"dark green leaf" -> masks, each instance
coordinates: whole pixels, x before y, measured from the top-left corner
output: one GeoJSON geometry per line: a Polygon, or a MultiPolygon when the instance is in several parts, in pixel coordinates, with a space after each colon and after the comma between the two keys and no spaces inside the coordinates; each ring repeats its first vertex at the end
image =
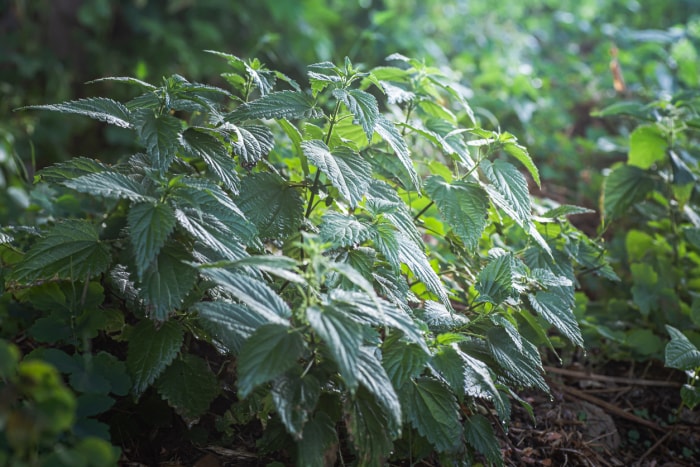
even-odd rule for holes
{"type": "Polygon", "coordinates": [[[176,360],[167,368],[156,382],[156,386],[160,395],[182,416],[191,419],[198,418],[207,411],[211,403],[220,391],[216,377],[207,364],[203,359],[192,354],[186,353],[181,358],[176,360]]]}
{"type": "Polygon", "coordinates": [[[390,454],[393,447],[392,436],[387,427],[390,425],[389,418],[384,409],[378,404],[377,400],[368,390],[361,386],[350,403],[347,415],[348,419],[347,428],[352,441],[359,454],[358,465],[365,466],[380,467],[384,465],[384,461],[390,454]]]}
{"type": "Polygon", "coordinates": [[[364,91],[353,89],[349,90],[337,89],[332,93],[335,97],[344,103],[347,108],[354,117],[354,122],[361,125],[367,137],[367,141],[371,143],[376,123],[380,115],[377,102],[374,96],[364,91]]]}
{"type": "Polygon", "coordinates": [[[235,134],[236,138],[232,143],[234,153],[239,156],[239,160],[244,167],[252,166],[267,155],[274,148],[274,137],[268,128],[258,125],[240,125],[232,128],[226,127],[226,131],[235,134]]]}
{"type": "Polygon", "coordinates": [[[238,358],[238,393],[241,398],[247,397],[255,387],[279,376],[295,365],[304,348],[304,341],[302,335],[298,332],[290,330],[289,325],[273,324],[265,324],[257,329],[253,334],[244,344],[238,358]]]}
{"type": "Polygon", "coordinates": [[[133,85],[152,91],[157,89],[156,87],[148,83],[138,79],[131,77],[120,76],[118,77],[108,77],[100,78],[86,82],[86,84],[90,84],[102,82],[106,81],[127,83],[125,84],[133,85]]]}
{"type": "Polygon", "coordinates": [[[374,129],[393,150],[408,173],[416,190],[420,189],[421,184],[416,171],[413,165],[408,147],[403,137],[394,124],[385,118],[381,116],[376,121],[374,129]]]}
{"type": "Polygon", "coordinates": [[[632,101],[624,101],[615,103],[599,111],[592,112],[591,115],[595,117],[603,117],[619,115],[628,115],[640,118],[646,118],[648,113],[644,104],[632,101]]]}
{"type": "Polygon", "coordinates": [[[626,165],[622,165],[612,170],[605,180],[603,188],[603,201],[604,213],[606,217],[611,218],[616,217],[624,213],[628,208],[644,199],[654,189],[654,183],[650,176],[643,170],[637,167],[626,165]]]}
{"type": "Polygon", "coordinates": [[[323,216],[320,227],[320,237],[323,242],[331,243],[333,247],[347,247],[360,245],[371,237],[372,233],[368,225],[358,220],[355,216],[349,215],[344,215],[334,211],[329,211],[323,216]]]}
{"type": "Polygon", "coordinates": [[[509,299],[517,299],[518,295],[515,284],[518,280],[518,276],[515,264],[515,260],[511,253],[507,253],[496,257],[481,270],[478,276],[478,280],[475,288],[480,293],[478,301],[486,301],[497,305],[509,299]]]}
{"type": "Polygon", "coordinates": [[[113,199],[128,199],[132,201],[143,202],[156,202],[156,198],[144,186],[125,175],[115,172],[108,172],[104,172],[94,173],[85,175],[69,180],[64,181],[63,184],[68,187],[84,193],[101,196],[113,199]]]}
{"type": "Polygon", "coordinates": [[[107,170],[108,166],[96,160],[82,157],[76,157],[64,162],[55,164],[40,170],[37,174],[44,181],[52,183],[59,183],[85,175],[101,172],[107,170]]]}
{"type": "Polygon", "coordinates": [[[134,115],[134,122],[140,143],[146,148],[148,154],[154,162],[155,167],[163,173],[167,170],[174,158],[179,145],[181,129],[181,121],[170,115],[158,115],[151,110],[147,109],[140,109],[134,115]]]}
{"type": "Polygon", "coordinates": [[[521,226],[525,226],[530,220],[531,216],[531,207],[529,194],[526,179],[513,165],[503,161],[497,160],[492,163],[486,159],[480,163],[485,175],[492,184],[485,186],[493,203],[501,209],[521,226]]]}
{"type": "Polygon", "coordinates": [[[325,467],[332,464],[336,457],[335,451],[338,449],[338,441],[335,424],[325,412],[317,412],[312,420],[311,420],[304,426],[302,438],[297,444],[297,465],[301,466],[316,467],[325,467]]]}
{"type": "Polygon", "coordinates": [[[321,110],[315,107],[314,102],[305,94],[293,91],[281,91],[268,94],[260,98],[242,105],[229,114],[226,119],[232,122],[250,119],[283,118],[291,119],[314,118],[322,118],[323,114],[321,110]]]}
{"type": "Polygon", "coordinates": [[[492,327],[487,334],[487,342],[492,355],[503,369],[505,377],[527,387],[536,387],[548,393],[549,389],[543,377],[543,369],[539,354],[536,347],[528,341],[523,338],[520,350],[502,327],[492,327]]]}
{"type": "Polygon", "coordinates": [[[681,331],[667,324],[666,329],[671,337],[671,341],[667,345],[665,351],[665,364],[667,367],[674,368],[685,371],[697,369],[700,365],[700,352],[681,331]]]}
{"type": "Polygon", "coordinates": [[[151,320],[141,320],[130,333],[126,362],[127,368],[133,379],[133,391],[137,396],[141,395],[176,357],[182,345],[184,338],[184,331],[180,323],[173,321],[164,322],[157,330],[151,320]]]}
{"type": "Polygon", "coordinates": [[[135,260],[138,274],[141,279],[145,271],[157,255],[174,228],[176,223],[175,216],[171,208],[165,204],[142,203],[131,207],[127,216],[130,237],[135,253],[135,260]]]}
{"type": "Polygon", "coordinates": [[[583,207],[572,205],[562,205],[555,208],[548,210],[542,217],[549,218],[559,218],[571,215],[594,213],[594,210],[583,207]]]}
{"type": "Polygon", "coordinates": [[[472,414],[465,422],[464,428],[465,430],[465,436],[467,443],[479,452],[483,454],[490,463],[501,466],[503,465],[503,460],[498,440],[494,433],[493,428],[488,419],[479,414],[472,414]]]}
{"type": "Polygon", "coordinates": [[[431,265],[421,245],[414,243],[402,234],[397,234],[399,261],[405,264],[426,286],[429,291],[435,294],[446,307],[451,311],[452,307],[447,290],[437,274],[431,265]]]}
{"type": "Polygon", "coordinates": [[[400,339],[401,334],[394,332],[386,339],[382,345],[382,364],[386,371],[394,387],[401,388],[409,379],[418,375],[424,368],[430,356],[428,352],[419,345],[400,339]]]}
{"type": "Polygon", "coordinates": [[[213,136],[198,130],[190,128],[183,132],[180,140],[180,144],[183,152],[186,156],[203,160],[211,172],[234,194],[238,194],[239,184],[239,180],[236,174],[236,168],[235,164],[228,154],[223,144],[213,136]]]}
{"type": "Polygon", "coordinates": [[[131,115],[128,109],[122,103],[107,98],[95,97],[57,104],[30,106],[21,109],[28,109],[45,110],[82,115],[120,127],[125,128],[131,128],[131,115]]]}
{"type": "Polygon", "coordinates": [[[566,337],[575,345],[583,347],[584,343],[576,318],[573,313],[574,302],[573,298],[573,289],[569,287],[551,287],[546,291],[539,291],[534,294],[529,294],[528,297],[533,309],[548,322],[553,325],[566,337]]]}
{"type": "Polygon", "coordinates": [[[306,435],[305,425],[313,413],[321,393],[321,386],[318,380],[311,374],[307,374],[303,378],[294,373],[281,376],[274,381],[271,393],[277,412],[289,433],[297,440],[302,439],[302,431],[306,435]]]}
{"type": "Polygon", "coordinates": [[[502,421],[509,420],[509,413],[508,400],[503,398],[496,386],[488,366],[483,362],[458,349],[457,353],[464,363],[464,385],[466,393],[473,397],[486,398],[492,400],[499,416],[502,421]]]}
{"type": "Polygon", "coordinates": [[[508,141],[503,146],[504,150],[523,164],[527,169],[538,186],[538,188],[541,184],[538,170],[525,147],[513,141],[508,141]]]}
{"type": "Polygon", "coordinates": [[[376,349],[368,347],[362,347],[360,354],[360,359],[358,367],[359,372],[357,376],[361,384],[371,392],[377,399],[380,405],[384,408],[389,420],[388,427],[392,436],[396,437],[400,435],[401,421],[401,407],[398,397],[386,372],[378,359],[374,353],[376,349]]]}
{"type": "Polygon", "coordinates": [[[263,315],[244,305],[223,301],[215,301],[211,302],[199,302],[192,308],[199,313],[201,324],[224,346],[234,354],[238,353],[244,341],[260,326],[271,322],[284,325],[288,322],[282,318],[270,313],[263,315]]]}

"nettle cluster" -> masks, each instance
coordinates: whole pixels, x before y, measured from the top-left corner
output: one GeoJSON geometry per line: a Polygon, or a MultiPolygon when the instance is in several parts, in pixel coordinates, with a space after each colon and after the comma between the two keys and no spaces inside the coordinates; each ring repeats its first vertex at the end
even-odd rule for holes
{"type": "MultiPolygon", "coordinates": [[[[12,337],[11,323],[21,321],[35,350],[25,357],[53,363],[91,410],[77,410],[78,436],[109,435],[104,416],[119,398],[156,392],[191,424],[206,416],[215,397],[228,402],[230,409],[218,416],[216,426],[226,436],[237,424],[260,423],[265,430],[259,445],[262,452],[286,451],[300,465],[332,464],[336,459],[360,465],[379,465],[390,459],[470,459],[480,452],[491,464],[503,463],[493,427],[507,423],[518,387],[547,389],[537,345],[554,346],[547,331],[553,326],[576,345],[584,344],[572,310],[577,270],[608,271],[600,247],[569,223],[566,216],[588,211],[575,206],[534,203],[521,167],[539,185],[539,174],[527,152],[511,134],[481,129],[459,84],[440,71],[397,54],[388,58],[389,65],[362,72],[350,64],[317,63],[308,67],[309,89],[256,62],[217,52],[232,68],[222,75],[235,91],[193,83],[176,74],[156,86],[131,78],[105,78],[134,87],[142,93],[126,103],[98,97],[35,108],[87,116],[133,131],[143,150],[114,165],[81,157],[41,170],[35,196],[45,222],[33,229],[22,225],[2,233],[3,278],[12,306],[25,311],[2,317],[2,335],[12,337]],[[230,360],[205,357],[200,342],[211,344],[230,360]]],[[[29,450],[0,435],[0,447],[29,450]]]]}

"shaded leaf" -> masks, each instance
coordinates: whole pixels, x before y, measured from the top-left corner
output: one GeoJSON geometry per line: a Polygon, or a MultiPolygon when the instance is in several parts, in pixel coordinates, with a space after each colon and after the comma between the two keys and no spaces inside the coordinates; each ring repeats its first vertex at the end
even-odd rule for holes
{"type": "Polygon", "coordinates": [[[184,131],[180,139],[181,149],[186,156],[203,160],[209,171],[215,175],[225,186],[235,194],[237,194],[239,189],[239,180],[236,173],[236,167],[234,162],[229,156],[226,149],[222,143],[213,136],[201,131],[190,128],[184,131]]]}
{"type": "Polygon", "coordinates": [[[501,209],[521,226],[525,226],[530,221],[531,215],[531,206],[527,182],[523,175],[511,164],[500,160],[497,160],[492,163],[487,160],[481,161],[481,167],[491,184],[486,186],[489,195],[494,204],[501,209]]]}
{"type": "Polygon", "coordinates": [[[347,412],[348,421],[347,426],[349,437],[359,454],[358,465],[380,467],[384,465],[384,461],[390,454],[393,448],[393,438],[387,427],[390,425],[388,413],[378,404],[377,400],[368,390],[361,386],[350,403],[347,412]]]}
{"type": "Polygon", "coordinates": [[[523,338],[521,350],[520,350],[502,327],[492,327],[487,333],[487,341],[490,352],[498,363],[503,369],[506,378],[526,387],[536,387],[548,393],[549,389],[543,377],[543,369],[539,354],[536,347],[528,341],[523,338]]]}
{"type": "Polygon", "coordinates": [[[234,132],[236,136],[236,140],[232,142],[233,152],[239,156],[239,160],[244,167],[252,166],[267,155],[274,148],[274,138],[270,130],[266,127],[259,125],[240,125],[233,128],[230,132],[234,132]]]}
{"type": "Polygon", "coordinates": [[[392,436],[395,437],[400,435],[401,421],[401,406],[398,397],[386,372],[380,362],[374,354],[375,349],[367,347],[362,347],[360,354],[360,358],[358,368],[358,378],[361,384],[373,394],[388,416],[388,427],[392,436]]]}
{"type": "Polygon", "coordinates": [[[484,267],[479,273],[477,283],[475,287],[480,294],[477,300],[480,302],[485,301],[497,305],[509,299],[516,299],[519,294],[515,287],[517,276],[515,264],[515,260],[509,252],[495,258],[484,267]]]}
{"type": "Polygon", "coordinates": [[[176,357],[182,345],[184,338],[184,331],[180,323],[173,321],[164,322],[157,330],[151,320],[142,320],[134,327],[129,336],[126,365],[133,381],[132,391],[139,397],[176,357]]]}
{"type": "Polygon", "coordinates": [[[503,149],[512,156],[522,163],[532,176],[538,187],[541,186],[541,183],[538,170],[525,147],[513,141],[508,141],[503,145],[503,149]]]}
{"type": "Polygon", "coordinates": [[[182,416],[191,419],[198,418],[207,411],[211,403],[220,391],[216,377],[204,360],[196,355],[185,353],[181,358],[176,360],[165,370],[156,383],[159,394],[182,416]]]}
{"type": "Polygon", "coordinates": [[[154,164],[162,173],[166,171],[174,159],[180,139],[181,125],[181,121],[176,117],[169,115],[159,115],[148,109],[140,109],[134,113],[134,122],[140,143],[145,147],[154,164]]]}
{"type": "Polygon", "coordinates": [[[665,364],[667,367],[674,368],[685,371],[694,370],[700,366],[700,352],[681,331],[667,324],[666,329],[671,337],[671,341],[667,345],[665,349],[665,364]]]}
{"type": "Polygon", "coordinates": [[[387,142],[399,159],[409,175],[412,182],[416,190],[420,189],[421,184],[416,171],[413,165],[408,147],[402,135],[393,123],[382,116],[379,116],[376,121],[374,129],[380,136],[383,140],[387,142]]]}
{"type": "Polygon", "coordinates": [[[297,465],[301,466],[316,467],[326,467],[329,463],[329,459],[335,459],[335,454],[333,451],[337,449],[338,439],[336,431],[335,424],[325,412],[318,411],[315,415],[304,427],[302,436],[297,445],[297,465]]]}
{"type": "Polygon", "coordinates": [[[108,172],[104,172],[92,173],[69,180],[64,181],[63,184],[68,187],[80,192],[104,197],[112,199],[126,199],[139,202],[156,202],[156,198],[141,184],[125,175],[115,172],[108,172]]]}
{"type": "Polygon", "coordinates": [[[464,428],[466,442],[477,451],[481,453],[493,464],[503,466],[503,460],[498,439],[495,435],[492,425],[487,418],[480,414],[472,414],[465,422],[464,428]]]}
{"type": "Polygon", "coordinates": [[[67,161],[55,164],[40,170],[36,173],[44,181],[51,183],[59,183],[85,175],[102,172],[108,170],[108,166],[97,160],[81,157],[76,157],[67,161]]]}
{"type": "Polygon", "coordinates": [[[612,218],[622,214],[631,206],[645,199],[648,194],[654,189],[654,183],[650,176],[643,170],[637,167],[626,165],[621,165],[611,171],[604,181],[603,190],[603,209],[606,217],[612,218]]]}
{"type": "Polygon", "coordinates": [[[417,344],[402,340],[400,333],[392,333],[389,337],[385,339],[382,345],[382,364],[394,387],[401,388],[409,379],[418,375],[424,368],[430,357],[429,353],[427,352],[417,344]]]}
{"type": "Polygon", "coordinates": [[[310,373],[301,378],[297,374],[289,373],[275,380],[271,391],[273,402],[280,418],[289,433],[297,440],[302,439],[306,434],[305,426],[315,408],[321,393],[321,386],[318,380],[310,373]]]}
{"type": "Polygon", "coordinates": [[[534,294],[529,294],[528,296],[530,303],[535,311],[548,322],[553,325],[566,337],[575,345],[583,347],[584,343],[576,318],[573,313],[574,302],[573,292],[573,288],[555,287],[551,287],[545,291],[539,291],[534,294]]]}
{"type": "Polygon", "coordinates": [[[137,271],[140,278],[156,256],[175,227],[176,221],[175,216],[171,208],[165,204],[142,203],[131,207],[127,216],[127,220],[129,227],[129,235],[134,248],[137,271]]]}

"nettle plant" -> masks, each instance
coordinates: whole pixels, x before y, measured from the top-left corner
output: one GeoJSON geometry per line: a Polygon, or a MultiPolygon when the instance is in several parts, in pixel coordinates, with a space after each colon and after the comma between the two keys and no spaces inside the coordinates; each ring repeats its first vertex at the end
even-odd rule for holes
{"type": "Polygon", "coordinates": [[[101,414],[126,390],[138,398],[152,388],[191,424],[206,414],[217,395],[230,405],[215,424],[225,434],[241,423],[260,423],[265,431],[259,443],[261,452],[287,451],[299,465],[330,465],[337,459],[362,465],[379,465],[388,460],[438,456],[444,461],[473,458],[478,452],[494,465],[503,463],[492,425],[508,421],[518,387],[547,389],[537,345],[555,347],[547,330],[553,326],[577,346],[584,344],[572,311],[577,270],[606,270],[601,248],[569,223],[566,216],[588,211],[583,208],[532,203],[526,176],[513,164],[518,162],[538,185],[540,177],[525,148],[511,134],[480,129],[460,85],[438,70],[396,54],[388,58],[390,64],[362,73],[347,60],[342,67],[326,62],[308,66],[309,89],[259,63],[216,52],[229,62],[231,71],[222,75],[235,91],[189,82],[176,74],[156,86],[131,78],[105,78],[136,87],[142,94],[126,103],[98,97],[34,108],[88,116],[133,131],[143,150],[114,165],[87,158],[76,158],[40,171],[39,199],[69,197],[45,223],[35,229],[9,228],[3,236],[6,289],[22,304],[35,310],[27,334],[42,347],[28,356],[49,361],[67,376],[76,393],[102,395],[101,414]],[[210,343],[235,363],[206,360],[197,351],[201,342],[210,343]]]}

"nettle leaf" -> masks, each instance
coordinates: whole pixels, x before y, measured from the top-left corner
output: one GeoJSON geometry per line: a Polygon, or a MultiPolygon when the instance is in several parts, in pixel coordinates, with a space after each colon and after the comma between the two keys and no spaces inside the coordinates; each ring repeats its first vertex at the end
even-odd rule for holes
{"type": "Polygon", "coordinates": [[[374,129],[380,136],[383,140],[387,142],[399,159],[409,175],[412,182],[416,190],[420,190],[421,183],[411,159],[410,152],[404,138],[394,124],[383,116],[379,116],[376,120],[374,129]]]}
{"type": "Polygon", "coordinates": [[[459,417],[459,408],[453,393],[446,387],[436,380],[428,378],[419,378],[409,382],[402,388],[401,397],[402,404],[407,419],[420,435],[424,437],[440,452],[453,452],[458,451],[462,443],[462,427],[459,417]]]}
{"type": "Polygon", "coordinates": [[[106,271],[111,262],[110,248],[99,240],[99,232],[96,226],[85,221],[77,220],[67,220],[53,226],[43,237],[34,244],[14,270],[13,277],[19,281],[31,281],[42,278],[47,279],[55,276],[61,279],[84,280],[94,277],[106,271]]]}
{"type": "Polygon", "coordinates": [[[401,406],[398,397],[386,372],[378,359],[374,354],[375,348],[362,347],[360,353],[360,358],[358,368],[358,378],[361,384],[366,388],[374,395],[389,417],[389,423],[388,427],[392,436],[396,437],[400,435],[401,421],[401,406]]]}
{"type": "Polygon", "coordinates": [[[525,226],[531,220],[531,204],[526,179],[512,164],[499,160],[497,160],[492,163],[486,159],[481,162],[481,169],[492,184],[485,186],[494,204],[501,209],[521,226],[525,226]]]}
{"type": "Polygon", "coordinates": [[[667,324],[666,329],[671,337],[671,341],[667,345],[665,349],[665,364],[667,367],[674,368],[684,371],[690,371],[694,370],[700,366],[700,351],[681,331],[667,324]]]}
{"type": "Polygon", "coordinates": [[[244,344],[238,357],[238,393],[241,398],[247,397],[254,388],[281,375],[294,366],[305,347],[302,333],[290,330],[289,325],[273,324],[264,325],[258,328],[244,344]]]}
{"type": "Polygon", "coordinates": [[[203,160],[210,171],[234,194],[238,194],[239,188],[239,180],[236,173],[236,167],[234,161],[230,158],[224,145],[213,136],[204,132],[189,128],[182,133],[180,140],[181,149],[186,156],[203,160]]]}
{"type": "Polygon", "coordinates": [[[667,140],[660,128],[655,125],[641,125],[630,134],[629,141],[628,164],[643,169],[649,169],[656,163],[665,159],[668,145],[667,140]]]}
{"type": "Polygon", "coordinates": [[[216,377],[209,367],[205,360],[193,354],[186,353],[169,365],[156,382],[157,389],[162,398],[181,415],[189,419],[194,419],[199,417],[207,411],[211,403],[216,397],[220,390],[216,377]]]}
{"type": "Polygon", "coordinates": [[[182,302],[194,285],[197,278],[196,270],[187,264],[191,259],[187,252],[180,246],[174,244],[164,246],[160,251],[155,261],[153,261],[145,271],[141,280],[139,294],[150,308],[152,320],[165,321],[169,314],[180,306],[182,302]]]}
{"type": "Polygon", "coordinates": [[[356,207],[363,197],[366,191],[372,176],[371,164],[365,160],[357,153],[348,147],[338,146],[331,151],[323,141],[316,140],[302,142],[301,147],[306,157],[323,172],[349,203],[351,207],[356,207]]]}
{"type": "Polygon", "coordinates": [[[63,181],[63,184],[68,187],[80,192],[112,199],[126,199],[138,202],[157,202],[156,198],[152,196],[153,194],[143,185],[123,174],[116,172],[107,171],[103,172],[95,173],[80,176],[71,180],[63,181]]]}
{"type": "Polygon", "coordinates": [[[547,218],[560,218],[572,215],[591,213],[594,213],[595,211],[591,209],[574,205],[561,205],[549,210],[541,216],[547,218]]]}
{"type": "Polygon", "coordinates": [[[322,241],[331,243],[333,247],[346,247],[359,245],[366,241],[371,237],[372,233],[368,225],[360,221],[354,216],[351,215],[347,216],[334,211],[329,211],[322,217],[319,236],[322,241]]]}
{"type": "Polygon", "coordinates": [[[431,331],[438,333],[447,332],[461,326],[463,326],[469,323],[469,319],[462,315],[452,312],[446,308],[443,304],[429,300],[424,303],[423,310],[420,317],[425,323],[431,331]]]}
{"type": "Polygon", "coordinates": [[[540,178],[538,170],[526,148],[514,141],[508,141],[503,144],[503,149],[512,156],[522,163],[529,172],[538,186],[539,188],[541,184],[540,178]]]}
{"type": "Polygon", "coordinates": [[[400,104],[410,102],[415,99],[416,95],[412,92],[405,89],[395,84],[385,81],[380,81],[381,87],[387,97],[387,102],[390,104],[400,104]]]}
{"type": "Polygon", "coordinates": [[[384,408],[378,402],[376,398],[368,390],[361,386],[349,405],[347,416],[348,420],[347,425],[348,434],[359,454],[358,465],[363,466],[373,466],[380,467],[384,465],[384,460],[390,455],[393,448],[393,437],[389,431],[390,419],[384,408]]]}
{"type": "Polygon", "coordinates": [[[145,147],[155,166],[162,172],[166,172],[174,158],[179,145],[181,128],[181,121],[175,117],[165,114],[159,115],[148,109],[139,109],[134,114],[134,122],[140,143],[145,147]]]}
{"type": "Polygon", "coordinates": [[[349,390],[354,392],[358,384],[358,366],[360,350],[363,336],[361,326],[340,313],[335,308],[329,307],[322,308],[311,306],[306,309],[306,315],[310,325],[324,342],[329,353],[338,366],[338,370],[349,390]]]}
{"type": "Polygon", "coordinates": [[[64,162],[55,164],[38,171],[37,174],[43,181],[51,183],[59,183],[85,175],[102,172],[108,170],[108,166],[97,160],[81,157],[76,157],[64,162]]]}
{"type": "Polygon", "coordinates": [[[487,341],[490,352],[498,363],[504,370],[503,376],[507,379],[511,380],[526,387],[535,387],[540,389],[545,392],[549,392],[549,389],[543,377],[543,371],[541,360],[537,349],[533,344],[523,338],[521,348],[519,349],[505,330],[500,327],[492,327],[487,333],[487,341]]]}
{"type": "Polygon", "coordinates": [[[292,315],[289,307],[280,296],[265,283],[248,275],[219,268],[205,268],[200,270],[201,274],[216,283],[229,293],[237,300],[247,305],[250,309],[264,317],[267,321],[280,323],[279,318],[288,318],[292,315]]]}
{"type": "Polygon", "coordinates": [[[354,117],[354,122],[361,125],[367,137],[367,141],[371,143],[377,120],[380,114],[376,98],[372,95],[364,91],[356,89],[347,90],[341,89],[337,89],[332,92],[335,97],[344,103],[347,108],[354,117]]]}
{"type": "Polygon", "coordinates": [[[118,82],[136,86],[148,90],[153,91],[157,89],[156,87],[144,81],[140,80],[136,78],[123,76],[116,77],[105,77],[92,80],[85,83],[90,84],[108,81],[111,82],[118,82]]]}
{"type": "Polygon", "coordinates": [[[316,107],[314,102],[304,93],[287,90],[268,94],[253,101],[243,104],[227,115],[226,120],[233,122],[251,119],[259,119],[282,118],[292,119],[313,118],[322,118],[323,114],[322,110],[316,107]]]}
{"type": "Polygon", "coordinates": [[[487,224],[489,203],[488,198],[483,189],[476,184],[462,181],[458,181],[451,184],[445,181],[441,176],[436,175],[428,178],[425,182],[425,189],[427,194],[435,203],[446,222],[463,241],[467,249],[475,249],[478,241],[487,224]]]}
{"type": "Polygon", "coordinates": [[[466,394],[473,397],[486,398],[492,400],[500,418],[503,422],[509,418],[509,408],[501,393],[497,388],[491,374],[489,367],[482,361],[469,355],[461,350],[457,349],[457,353],[464,363],[464,386],[466,394]]]}
{"type": "Polygon", "coordinates": [[[468,444],[477,451],[483,454],[490,463],[501,466],[503,465],[503,460],[497,436],[496,437],[491,424],[487,418],[480,414],[472,414],[466,421],[464,426],[465,434],[465,438],[468,444]]]}
{"type": "Polygon", "coordinates": [[[244,167],[252,166],[265,157],[274,147],[274,137],[271,131],[266,127],[259,125],[243,125],[235,126],[231,125],[230,127],[225,127],[227,132],[235,134],[236,140],[231,143],[234,153],[239,156],[239,160],[244,167]]]}
{"type": "Polygon", "coordinates": [[[515,264],[515,260],[511,253],[506,253],[495,258],[480,271],[475,289],[479,292],[478,302],[488,302],[497,305],[509,299],[516,299],[519,294],[515,286],[518,277],[515,264]]]}
{"type": "Polygon", "coordinates": [[[447,290],[437,274],[433,269],[426,255],[421,246],[415,243],[399,232],[397,235],[399,261],[405,264],[426,286],[428,290],[435,294],[448,309],[452,312],[452,307],[447,290]]]}
{"type": "Polygon", "coordinates": [[[127,128],[131,128],[131,114],[127,107],[120,103],[111,99],[100,97],[93,97],[57,104],[29,106],[20,109],[24,109],[45,110],[82,115],[120,127],[127,128]]]}
{"type": "Polygon", "coordinates": [[[413,377],[417,376],[425,367],[430,357],[429,353],[419,345],[401,339],[401,334],[395,332],[385,339],[382,345],[382,364],[394,387],[400,388],[413,377]]]}
{"type": "Polygon", "coordinates": [[[584,343],[576,318],[573,313],[574,301],[573,288],[569,287],[551,287],[545,291],[539,291],[534,294],[529,294],[528,296],[530,303],[535,311],[548,322],[554,326],[575,345],[583,347],[584,343]]]}
{"type": "Polygon", "coordinates": [[[335,459],[335,452],[338,448],[338,439],[335,424],[331,418],[324,412],[318,411],[313,418],[304,426],[302,438],[297,444],[297,465],[313,467],[324,467],[329,465],[329,458],[335,459]]]}
{"type": "Polygon", "coordinates": [[[159,203],[142,203],[131,207],[127,216],[127,220],[129,227],[129,235],[134,248],[137,271],[140,278],[161,249],[175,227],[176,221],[174,212],[168,205],[159,203]]]}
{"type": "Polygon", "coordinates": [[[184,210],[176,209],[175,214],[178,224],[198,240],[207,247],[221,254],[224,258],[230,260],[237,259],[247,256],[245,250],[240,241],[240,236],[229,228],[230,223],[225,223],[212,214],[190,209],[184,210]]]}
{"type": "Polygon", "coordinates": [[[129,336],[126,365],[133,381],[132,391],[139,397],[176,357],[182,345],[184,338],[184,330],[180,323],[175,321],[169,321],[156,328],[151,320],[142,320],[134,327],[129,336]]]}
{"type": "Polygon", "coordinates": [[[321,386],[319,382],[313,375],[309,374],[302,377],[293,373],[288,373],[276,379],[273,384],[271,392],[276,410],[287,430],[297,441],[307,434],[304,427],[314,410],[321,394],[321,386]]]}
{"type": "Polygon", "coordinates": [[[603,209],[605,216],[611,218],[616,217],[622,214],[633,205],[645,199],[654,187],[654,181],[648,173],[637,167],[626,165],[621,165],[612,170],[606,178],[603,187],[603,209]]]}
{"type": "Polygon", "coordinates": [[[261,172],[245,177],[242,182],[239,204],[247,219],[254,223],[258,229],[261,238],[283,239],[296,232],[302,221],[304,212],[304,200],[297,189],[289,186],[287,182],[278,175],[266,172],[261,172]]]}

